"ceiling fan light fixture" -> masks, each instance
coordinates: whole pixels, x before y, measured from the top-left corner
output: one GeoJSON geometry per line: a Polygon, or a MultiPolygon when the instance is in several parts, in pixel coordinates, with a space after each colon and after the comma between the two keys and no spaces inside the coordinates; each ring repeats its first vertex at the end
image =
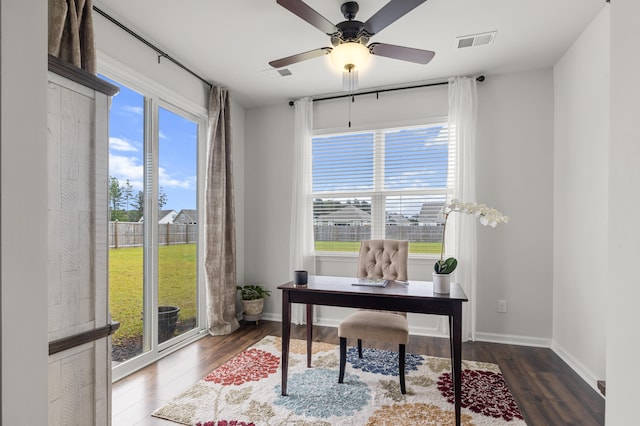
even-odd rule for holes
{"type": "Polygon", "coordinates": [[[362,44],[357,42],[346,42],[340,44],[332,49],[330,56],[333,63],[340,71],[362,70],[368,61],[370,56],[370,53],[368,48],[362,44]]]}

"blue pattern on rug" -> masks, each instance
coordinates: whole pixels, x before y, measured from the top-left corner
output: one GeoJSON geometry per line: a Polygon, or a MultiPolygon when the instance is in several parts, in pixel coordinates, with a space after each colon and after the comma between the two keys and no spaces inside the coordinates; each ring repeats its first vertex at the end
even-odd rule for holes
{"type": "MultiPolygon", "coordinates": [[[[347,361],[352,364],[353,368],[372,373],[379,374],[397,376],[399,375],[398,366],[398,353],[394,351],[383,350],[370,348],[362,348],[363,358],[358,358],[358,352],[356,347],[350,347],[347,351],[347,361]]],[[[418,366],[422,365],[424,360],[422,356],[414,354],[407,353],[405,357],[405,373],[413,370],[417,370],[418,366]]]]}
{"type": "Polygon", "coordinates": [[[291,375],[288,380],[287,390],[288,396],[281,396],[281,385],[274,386],[278,396],[273,404],[283,406],[293,411],[298,415],[313,417],[326,418],[333,416],[352,416],[370,403],[371,393],[368,385],[361,381],[358,376],[346,373],[344,383],[340,384],[335,370],[323,368],[306,369],[303,373],[291,375]]]}

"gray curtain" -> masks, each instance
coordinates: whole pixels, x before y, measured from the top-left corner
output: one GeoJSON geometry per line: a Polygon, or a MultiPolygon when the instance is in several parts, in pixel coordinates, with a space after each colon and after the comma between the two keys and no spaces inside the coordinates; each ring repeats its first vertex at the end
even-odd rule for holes
{"type": "Polygon", "coordinates": [[[48,53],[59,58],[64,61],[83,69],[95,75],[97,71],[92,14],[92,0],[49,0],[49,20],[48,53]]]}
{"type": "Polygon", "coordinates": [[[230,117],[228,91],[216,86],[212,86],[209,97],[208,114],[209,122],[207,138],[207,158],[205,184],[205,211],[204,216],[205,228],[205,269],[206,273],[208,330],[211,335],[223,335],[231,333],[239,327],[236,315],[236,249],[235,214],[232,163],[230,117]]]}

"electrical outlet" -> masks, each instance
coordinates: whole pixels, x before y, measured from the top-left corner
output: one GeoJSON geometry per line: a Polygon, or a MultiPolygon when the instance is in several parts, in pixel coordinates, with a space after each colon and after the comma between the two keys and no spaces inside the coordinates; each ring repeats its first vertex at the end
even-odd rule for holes
{"type": "Polygon", "coordinates": [[[503,299],[499,299],[498,302],[498,307],[497,311],[500,313],[506,313],[507,311],[507,300],[503,299]]]}

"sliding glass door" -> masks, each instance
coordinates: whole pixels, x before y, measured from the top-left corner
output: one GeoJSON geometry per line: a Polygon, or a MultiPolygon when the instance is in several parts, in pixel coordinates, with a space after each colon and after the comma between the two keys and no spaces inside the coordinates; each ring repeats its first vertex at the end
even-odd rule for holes
{"type": "Polygon", "coordinates": [[[113,320],[122,324],[113,337],[113,376],[116,380],[160,357],[166,349],[175,347],[198,333],[203,326],[202,311],[203,298],[199,278],[199,240],[201,222],[198,205],[198,180],[200,142],[203,138],[204,119],[142,90],[135,90],[118,81],[106,79],[120,87],[120,93],[114,97],[110,111],[109,202],[109,231],[110,251],[109,262],[110,308],[113,320]]]}

